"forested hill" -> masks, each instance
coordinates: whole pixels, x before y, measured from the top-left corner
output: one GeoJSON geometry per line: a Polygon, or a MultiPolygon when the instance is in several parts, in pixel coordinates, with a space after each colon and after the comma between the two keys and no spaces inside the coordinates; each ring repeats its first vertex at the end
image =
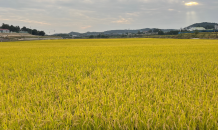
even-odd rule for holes
{"type": "Polygon", "coordinates": [[[128,29],[122,30],[111,30],[100,32],[91,32],[81,33],[77,32],[63,33],[53,34],[56,35],[91,35],[106,34],[118,34],[133,33],[138,33],[140,31],[142,32],[152,30],[155,32],[158,32],[159,30],[166,31],[173,31],[177,29],[165,29],[149,28],[143,28],[145,29],[141,29],[129,30],[128,29]]]}
{"type": "Polygon", "coordinates": [[[7,24],[5,24],[3,23],[1,27],[0,25],[0,29],[7,29],[13,32],[15,32],[19,33],[21,31],[25,31],[33,35],[37,35],[44,36],[45,34],[45,32],[43,31],[39,31],[35,29],[26,28],[25,26],[21,28],[19,26],[15,26],[7,24]]]}
{"type": "Polygon", "coordinates": [[[189,26],[186,28],[197,27],[203,27],[207,29],[213,29],[215,25],[218,25],[218,23],[211,23],[207,22],[203,22],[201,23],[196,23],[189,26]]]}

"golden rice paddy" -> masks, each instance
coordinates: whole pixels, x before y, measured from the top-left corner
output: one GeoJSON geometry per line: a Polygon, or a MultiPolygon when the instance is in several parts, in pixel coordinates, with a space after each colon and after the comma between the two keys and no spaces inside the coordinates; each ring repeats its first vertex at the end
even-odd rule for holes
{"type": "Polygon", "coordinates": [[[193,40],[159,39],[100,39],[98,40],[58,40],[15,42],[0,43],[0,129],[64,129],[68,130],[79,129],[155,129],[217,129],[218,123],[218,41],[214,40],[193,40]]]}

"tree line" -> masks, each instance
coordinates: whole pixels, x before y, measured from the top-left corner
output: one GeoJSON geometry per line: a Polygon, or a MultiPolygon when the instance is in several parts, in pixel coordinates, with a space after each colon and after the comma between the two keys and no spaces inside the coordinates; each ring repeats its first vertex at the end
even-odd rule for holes
{"type": "Polygon", "coordinates": [[[96,36],[92,35],[90,35],[89,38],[108,38],[110,37],[103,34],[100,34],[96,36]]]}
{"type": "Polygon", "coordinates": [[[43,31],[39,31],[35,29],[31,29],[24,26],[25,27],[20,28],[19,26],[15,26],[7,24],[4,24],[4,22],[0,28],[3,29],[7,29],[13,32],[15,32],[19,33],[21,31],[25,31],[29,33],[29,34],[36,35],[44,36],[45,34],[45,32],[43,31]]]}
{"type": "Polygon", "coordinates": [[[165,32],[165,33],[160,29],[155,29],[147,31],[150,33],[153,32],[157,32],[159,36],[160,35],[178,35],[179,31],[177,30],[172,30],[168,32],[165,32]]]}

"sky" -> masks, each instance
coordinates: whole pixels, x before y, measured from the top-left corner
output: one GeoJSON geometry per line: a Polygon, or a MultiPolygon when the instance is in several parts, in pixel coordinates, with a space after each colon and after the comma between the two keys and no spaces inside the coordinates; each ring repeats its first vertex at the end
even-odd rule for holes
{"type": "Polygon", "coordinates": [[[101,31],[121,29],[136,29],[149,28],[172,29],[176,29],[183,28],[195,23],[206,22],[214,22],[218,23],[218,0],[197,0],[193,1],[187,0],[121,0],[0,0],[0,19],[1,25],[3,23],[22,27],[25,26],[29,28],[34,29],[45,31],[46,34],[63,33],[68,33],[72,31],[77,32],[83,33],[89,31],[93,31],[97,32],[101,31]]]}

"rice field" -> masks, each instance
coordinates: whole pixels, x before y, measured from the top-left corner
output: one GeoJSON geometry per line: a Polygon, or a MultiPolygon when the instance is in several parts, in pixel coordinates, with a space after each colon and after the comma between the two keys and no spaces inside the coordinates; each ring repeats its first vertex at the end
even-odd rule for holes
{"type": "Polygon", "coordinates": [[[54,40],[40,41],[10,42],[0,43],[0,129],[10,130],[19,129],[64,129],[68,130],[81,129],[120,129],[130,130],[153,129],[189,129],[193,130],[210,129],[218,129],[218,40],[189,40],[167,39],[99,39],[97,40],[54,40]]]}

